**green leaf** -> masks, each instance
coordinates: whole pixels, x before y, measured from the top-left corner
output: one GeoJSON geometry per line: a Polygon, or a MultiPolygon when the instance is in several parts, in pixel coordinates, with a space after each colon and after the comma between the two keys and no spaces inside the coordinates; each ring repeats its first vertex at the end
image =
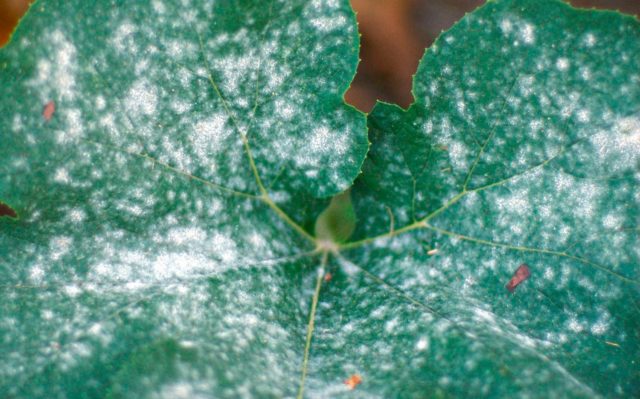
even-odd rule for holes
{"type": "Polygon", "coordinates": [[[322,378],[343,373],[346,364],[363,375],[369,394],[410,397],[637,397],[640,393],[640,252],[638,223],[640,218],[640,25],[636,19],[611,12],[577,11],[555,0],[493,1],[463,19],[427,50],[414,80],[415,103],[406,111],[388,104],[378,104],[369,119],[372,148],[351,196],[359,219],[356,242],[343,246],[343,264],[355,273],[329,288],[322,298],[333,306],[317,316],[334,331],[349,331],[337,336],[328,331],[314,342],[323,361],[316,364],[322,378]],[[531,275],[510,294],[505,286],[522,263],[527,264],[531,275]]]}
{"type": "Polygon", "coordinates": [[[363,116],[343,103],[342,96],[356,68],[358,41],[353,14],[346,0],[306,1],[156,1],[97,4],[43,0],[35,5],[1,53],[0,198],[17,217],[0,217],[0,397],[46,397],[341,397],[635,397],[640,385],[640,275],[638,243],[640,131],[640,23],[616,13],[577,11],[553,0],[498,0],[467,16],[428,50],[414,81],[415,104],[408,110],[380,103],[368,120],[373,146],[349,200],[338,196],[327,209],[327,197],[346,190],[358,173],[368,147],[363,116]],[[532,274],[511,293],[504,287],[523,262],[532,274]],[[321,209],[327,210],[319,220],[318,239],[309,233],[321,209]],[[352,242],[339,243],[352,234],[352,205],[358,219],[352,242]],[[352,390],[342,381],[356,375],[363,381],[352,390]]]}
{"type": "Polygon", "coordinates": [[[0,197],[15,218],[0,217],[0,397],[24,398],[153,397],[191,397],[291,396],[297,391],[305,349],[308,308],[320,258],[309,230],[330,196],[349,188],[359,172],[368,147],[365,115],[345,104],[342,97],[357,67],[359,42],[355,18],[347,1],[110,1],[96,2],[43,0],[33,5],[7,47],[0,51],[0,142],[0,197]]]}

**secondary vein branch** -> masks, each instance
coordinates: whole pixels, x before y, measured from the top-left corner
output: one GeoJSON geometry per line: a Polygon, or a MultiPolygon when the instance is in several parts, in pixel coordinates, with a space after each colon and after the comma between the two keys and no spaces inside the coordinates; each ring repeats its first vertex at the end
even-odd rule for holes
{"type": "Polygon", "coordinates": [[[404,233],[426,227],[427,222],[441,213],[456,203],[466,195],[469,191],[463,191],[455,196],[441,207],[437,209],[424,218],[420,220],[399,229],[391,230],[387,233],[353,242],[340,245],[339,249],[354,249],[363,246],[380,239],[391,238],[404,233]]]}
{"type": "MultiPolygon", "coordinates": [[[[222,94],[219,87],[215,81],[208,61],[206,57],[203,36],[196,30],[198,36],[201,53],[210,84],[221,101],[224,108],[240,137],[256,183],[260,192],[260,199],[272,209],[287,224],[309,241],[315,243],[315,238],[308,233],[282,210],[270,197],[263,183],[258,170],[250,147],[249,140],[246,133],[241,130],[240,126],[227,101],[222,94]]],[[[256,102],[253,112],[255,112],[256,102]]]]}
{"type": "Polygon", "coordinates": [[[636,284],[640,284],[640,282],[625,276],[587,259],[564,252],[540,248],[514,245],[497,242],[464,235],[426,224],[425,227],[433,231],[461,240],[488,246],[508,249],[517,251],[538,253],[557,256],[567,258],[595,268],[614,276],[628,283],[636,284]]]}
{"type": "Polygon", "coordinates": [[[315,324],[315,316],[324,274],[324,270],[327,263],[328,256],[328,252],[325,251],[322,256],[320,268],[317,275],[315,289],[312,301],[307,330],[303,360],[299,388],[297,396],[298,399],[303,399],[305,381],[308,370],[308,365],[311,342],[315,324]]]}

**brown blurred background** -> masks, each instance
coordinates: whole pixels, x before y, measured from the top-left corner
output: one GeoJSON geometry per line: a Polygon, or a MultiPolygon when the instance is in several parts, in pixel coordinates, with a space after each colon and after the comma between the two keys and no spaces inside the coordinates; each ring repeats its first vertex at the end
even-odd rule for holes
{"type": "MultiPolygon", "coordinates": [[[[406,107],[413,101],[410,91],[412,78],[425,48],[429,46],[441,31],[448,28],[465,14],[483,4],[485,0],[350,0],[358,15],[359,28],[362,35],[361,60],[356,77],[346,96],[347,101],[368,113],[377,99],[399,104],[406,107]]],[[[30,0],[0,0],[0,45],[4,44],[20,16],[26,11],[30,0]]],[[[631,14],[640,15],[640,0],[569,0],[574,6],[616,9],[631,14]]]]}

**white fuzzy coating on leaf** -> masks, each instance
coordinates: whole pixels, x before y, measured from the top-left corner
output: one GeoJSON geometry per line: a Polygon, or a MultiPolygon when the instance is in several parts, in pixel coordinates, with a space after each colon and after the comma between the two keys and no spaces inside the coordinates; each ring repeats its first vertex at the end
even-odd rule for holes
{"type": "MultiPolygon", "coordinates": [[[[613,33],[586,22],[577,30],[559,7],[555,22],[515,12],[515,3],[491,2],[484,8],[492,11],[469,16],[428,50],[414,82],[416,102],[407,112],[380,104],[373,112],[373,155],[360,185],[354,189],[362,238],[381,235],[347,254],[351,281],[360,288],[348,285],[349,306],[322,315],[335,330],[349,325],[350,331],[380,331],[389,347],[379,351],[365,334],[351,334],[341,344],[345,355],[334,366],[360,358],[356,366],[368,379],[389,381],[379,369],[393,370],[398,381],[415,378],[409,369],[434,386],[432,396],[445,391],[454,397],[474,392],[477,397],[511,395],[510,387],[518,385],[520,395],[631,396],[639,379],[632,372],[637,367],[639,99],[640,98],[637,56],[640,31],[630,19],[613,33]],[[523,263],[531,273],[511,292],[505,287],[523,263]],[[429,313],[440,325],[432,321],[414,321],[429,313]],[[505,4],[514,4],[513,10],[494,12],[505,4]],[[374,285],[379,290],[380,299],[373,298],[374,285]]],[[[381,384],[368,388],[367,394],[386,389],[381,384]]]]}
{"type": "Polygon", "coordinates": [[[327,196],[346,188],[355,178],[366,149],[365,117],[344,104],[342,96],[357,62],[355,21],[346,1],[280,2],[229,11],[213,1],[156,1],[119,8],[97,5],[88,17],[66,25],[72,8],[33,9],[31,18],[51,21],[39,28],[43,42],[34,53],[34,37],[18,41],[7,56],[20,62],[16,52],[33,55],[33,66],[11,84],[11,93],[28,101],[30,109],[13,107],[6,130],[21,148],[6,158],[13,173],[0,175],[0,194],[25,195],[20,221],[30,236],[22,240],[5,230],[4,218],[0,223],[3,279],[0,330],[7,338],[0,347],[6,365],[0,367],[0,381],[13,381],[10,388],[0,382],[0,391],[11,396],[70,396],[69,390],[99,386],[117,396],[120,387],[140,388],[140,397],[207,397],[222,392],[228,396],[287,396],[298,381],[299,362],[303,354],[309,297],[307,290],[290,283],[294,274],[303,276],[318,263],[311,244],[254,195],[260,192],[248,151],[266,188],[273,180],[273,201],[297,201],[297,191],[327,196]],[[162,340],[175,341],[179,351],[191,351],[183,358],[157,361],[151,353],[163,353],[162,340]],[[44,375],[50,369],[78,384],[31,385],[32,377],[44,375]],[[87,40],[88,24],[98,24],[105,36],[87,40]],[[54,100],[56,109],[50,121],[43,118],[42,106],[54,100]],[[78,371],[103,368],[92,379],[78,378],[78,371]],[[146,362],[145,375],[130,373],[137,361],[146,362]],[[33,196],[14,188],[33,189],[33,196]],[[230,11],[238,14],[224,23],[230,11]],[[29,320],[17,321],[23,311],[29,320]],[[175,366],[168,375],[162,367],[175,366]]]}
{"type": "Polygon", "coordinates": [[[49,33],[47,38],[49,42],[49,52],[37,62],[37,73],[28,81],[28,85],[36,88],[40,93],[40,99],[43,105],[51,100],[73,100],[76,96],[77,86],[76,88],[77,58],[77,53],[76,48],[62,30],[56,29],[49,33]]]}

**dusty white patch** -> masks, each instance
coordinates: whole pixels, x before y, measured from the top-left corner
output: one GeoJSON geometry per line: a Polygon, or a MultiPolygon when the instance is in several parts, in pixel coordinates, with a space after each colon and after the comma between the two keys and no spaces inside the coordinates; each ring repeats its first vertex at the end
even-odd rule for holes
{"type": "Polygon", "coordinates": [[[524,23],[521,25],[520,32],[520,38],[521,36],[523,42],[527,44],[533,44],[535,41],[535,29],[533,25],[529,23],[524,23]]]}
{"type": "Polygon", "coordinates": [[[429,347],[429,340],[427,337],[423,337],[419,339],[416,344],[416,349],[419,351],[423,351],[428,349],[429,347]]]}
{"type": "Polygon", "coordinates": [[[112,43],[115,48],[121,52],[130,51],[134,51],[137,49],[133,47],[133,39],[132,35],[137,31],[135,25],[128,21],[124,21],[115,31],[112,37],[112,43]]]}
{"type": "Polygon", "coordinates": [[[66,168],[58,168],[55,173],[54,176],[54,181],[59,183],[68,184],[72,181],[70,177],[69,172],[66,168]]]}
{"type": "Polygon", "coordinates": [[[71,209],[68,215],[69,219],[74,223],[79,223],[83,222],[86,218],[87,217],[86,213],[83,209],[77,208],[71,209]]]}
{"type": "Polygon", "coordinates": [[[598,161],[617,172],[632,169],[637,166],[640,161],[640,117],[636,116],[630,116],[617,119],[610,131],[601,131],[593,135],[590,139],[591,144],[598,161]]]}
{"type": "Polygon", "coordinates": [[[343,28],[347,23],[347,19],[342,15],[331,17],[320,17],[312,19],[310,22],[315,28],[324,33],[343,28]]]}
{"type": "Polygon", "coordinates": [[[41,101],[44,105],[47,101],[72,100],[75,98],[77,65],[77,51],[74,45],[65,35],[61,30],[57,29],[50,33],[47,39],[49,44],[50,55],[45,58],[38,59],[36,67],[37,73],[27,84],[37,89],[40,94],[41,101]]]}
{"type": "Polygon", "coordinates": [[[132,114],[155,115],[158,103],[158,95],[156,86],[152,84],[145,79],[142,79],[137,81],[131,86],[125,99],[125,104],[132,114]]]}
{"type": "Polygon", "coordinates": [[[567,71],[569,68],[570,67],[570,63],[569,59],[563,57],[556,59],[556,68],[561,71],[567,71]]]}

